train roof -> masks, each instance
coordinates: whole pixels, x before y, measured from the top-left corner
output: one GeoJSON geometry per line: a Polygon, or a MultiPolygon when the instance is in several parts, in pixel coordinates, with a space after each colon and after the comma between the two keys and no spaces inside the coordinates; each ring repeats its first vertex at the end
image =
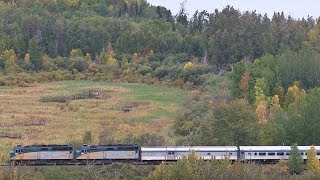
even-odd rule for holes
{"type": "Polygon", "coordinates": [[[69,145],[29,145],[21,146],[23,145],[18,145],[13,148],[16,150],[32,150],[30,149],[37,150],[72,150],[73,148],[73,146],[69,145]]]}
{"type": "MultiPolygon", "coordinates": [[[[291,151],[291,147],[289,146],[240,146],[240,150],[243,151],[291,151]]],[[[301,151],[306,151],[310,149],[310,146],[298,146],[298,149],[301,151]]],[[[320,151],[320,146],[315,146],[315,149],[319,151],[320,151]]]]}
{"type": "Polygon", "coordinates": [[[237,147],[235,146],[173,146],[161,147],[153,146],[155,147],[149,146],[151,147],[141,147],[141,151],[193,151],[191,150],[198,151],[224,151],[222,152],[229,151],[237,151],[237,147]]]}
{"type": "Polygon", "coordinates": [[[139,149],[139,146],[135,144],[131,144],[123,145],[125,144],[120,144],[118,145],[83,145],[79,148],[81,149],[94,150],[126,150],[135,149],[139,149]]]}

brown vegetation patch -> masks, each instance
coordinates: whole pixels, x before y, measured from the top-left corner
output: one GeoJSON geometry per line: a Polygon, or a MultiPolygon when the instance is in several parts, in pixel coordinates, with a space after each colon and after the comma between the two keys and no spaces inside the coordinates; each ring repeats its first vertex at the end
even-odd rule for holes
{"type": "Polygon", "coordinates": [[[101,99],[105,100],[111,98],[111,96],[106,94],[104,91],[94,90],[85,90],[77,94],[71,95],[63,95],[49,96],[45,96],[40,99],[41,102],[50,102],[65,103],[74,100],[91,99],[101,99]]]}
{"type": "Polygon", "coordinates": [[[16,139],[22,139],[22,135],[17,133],[12,133],[4,132],[0,132],[0,138],[16,139]]]}
{"type": "Polygon", "coordinates": [[[24,126],[26,127],[31,126],[44,126],[48,124],[47,121],[43,120],[32,120],[34,121],[29,121],[19,122],[12,124],[0,124],[0,127],[9,127],[24,126]]]}
{"type": "Polygon", "coordinates": [[[27,122],[17,123],[18,126],[43,126],[47,125],[47,122],[44,120],[33,120],[35,121],[27,122]]]}
{"type": "Polygon", "coordinates": [[[145,109],[149,106],[150,103],[148,102],[130,102],[132,103],[127,103],[123,105],[122,104],[121,111],[125,112],[129,112],[138,110],[145,109]]]}

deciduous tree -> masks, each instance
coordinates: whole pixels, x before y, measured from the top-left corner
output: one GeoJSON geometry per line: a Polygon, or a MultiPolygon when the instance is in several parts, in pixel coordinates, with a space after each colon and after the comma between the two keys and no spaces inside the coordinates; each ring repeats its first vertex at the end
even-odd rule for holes
{"type": "Polygon", "coordinates": [[[320,165],[319,160],[317,156],[317,152],[313,144],[310,148],[308,152],[307,150],[307,170],[312,173],[317,174],[317,175],[320,174],[320,165]]]}

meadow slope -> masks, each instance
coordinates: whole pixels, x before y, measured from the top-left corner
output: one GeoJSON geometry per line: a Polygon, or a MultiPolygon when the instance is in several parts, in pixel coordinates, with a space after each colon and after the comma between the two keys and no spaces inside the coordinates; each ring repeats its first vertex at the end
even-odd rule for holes
{"type": "Polygon", "coordinates": [[[166,138],[166,143],[170,144],[172,141],[168,138],[170,135],[170,128],[174,119],[177,115],[182,104],[188,95],[187,91],[171,88],[145,85],[141,84],[110,83],[86,81],[63,81],[54,83],[38,84],[32,87],[0,87],[0,149],[6,159],[7,154],[9,149],[18,144],[57,144],[75,142],[73,141],[81,142],[83,134],[87,131],[91,131],[93,135],[93,143],[99,143],[98,135],[102,131],[106,131],[108,136],[112,137],[117,141],[129,135],[133,135],[137,136],[144,133],[155,133],[166,138]],[[77,97],[84,92],[91,92],[91,98],[75,98],[60,102],[61,98],[70,97],[77,97]],[[58,98],[58,102],[51,102],[57,100],[58,98]]]}

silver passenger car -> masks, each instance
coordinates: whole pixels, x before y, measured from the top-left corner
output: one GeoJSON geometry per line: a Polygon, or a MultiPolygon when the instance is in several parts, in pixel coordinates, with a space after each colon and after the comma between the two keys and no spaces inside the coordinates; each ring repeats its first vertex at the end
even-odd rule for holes
{"type": "MultiPolygon", "coordinates": [[[[281,160],[288,160],[290,155],[291,150],[291,146],[240,146],[241,154],[241,159],[244,160],[250,160],[255,161],[260,160],[260,161],[281,160]]],[[[304,159],[307,159],[307,152],[310,148],[310,146],[298,146],[299,151],[304,159]]],[[[320,158],[320,146],[315,146],[315,148],[317,152],[318,158],[320,158]]]]}
{"type": "Polygon", "coordinates": [[[237,158],[237,147],[235,146],[184,146],[174,147],[170,146],[172,147],[141,147],[141,161],[175,161],[180,159],[184,156],[188,156],[189,153],[194,152],[201,158],[206,159],[204,160],[218,159],[222,159],[226,157],[227,157],[231,160],[236,160],[237,158]]]}

